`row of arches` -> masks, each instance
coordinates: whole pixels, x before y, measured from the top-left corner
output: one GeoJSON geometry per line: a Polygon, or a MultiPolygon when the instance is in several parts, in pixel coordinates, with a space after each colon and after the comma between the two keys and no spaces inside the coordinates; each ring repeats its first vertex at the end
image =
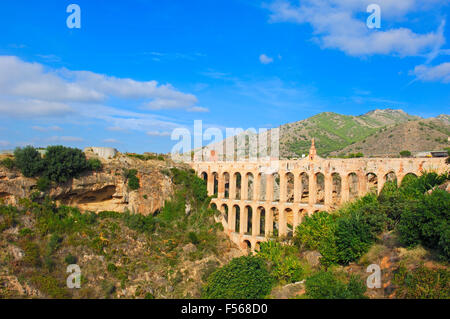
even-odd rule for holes
{"type": "MultiPolygon", "coordinates": [[[[200,176],[207,182],[210,195],[216,195],[220,198],[228,199],[270,201],[277,202],[320,204],[330,204],[339,205],[342,201],[351,200],[366,193],[371,192],[378,193],[384,183],[392,181],[397,182],[397,177],[394,171],[390,171],[384,175],[381,182],[375,173],[370,172],[364,175],[351,172],[342,177],[339,173],[333,173],[327,176],[320,172],[314,174],[310,174],[303,172],[296,177],[292,172],[288,172],[281,176],[279,173],[268,174],[258,173],[255,178],[254,173],[248,172],[243,174],[236,172],[232,174],[225,172],[219,175],[217,172],[212,172],[210,177],[207,172],[201,172],[200,176]]],[[[413,172],[408,174],[417,177],[413,172]]]]}

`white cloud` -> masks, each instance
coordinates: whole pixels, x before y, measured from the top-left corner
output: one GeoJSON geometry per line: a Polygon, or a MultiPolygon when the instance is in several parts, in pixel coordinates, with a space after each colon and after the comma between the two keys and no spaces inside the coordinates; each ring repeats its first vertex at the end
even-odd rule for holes
{"type": "Polygon", "coordinates": [[[6,147],[11,145],[10,142],[4,140],[0,140],[0,147],[6,147]]]}
{"type": "Polygon", "coordinates": [[[189,108],[197,104],[197,98],[191,94],[182,93],[169,84],[160,84],[156,81],[136,81],[132,79],[124,79],[86,71],[72,71],[64,68],[53,70],[49,69],[38,63],[25,62],[14,56],[0,56],[0,94],[7,96],[11,99],[26,99],[39,101],[41,105],[45,103],[61,103],[65,104],[74,102],[89,103],[95,103],[102,102],[112,97],[127,99],[150,99],[149,106],[154,109],[179,108],[189,108]]]}
{"type": "Polygon", "coordinates": [[[83,138],[70,136],[53,136],[48,139],[49,142],[83,142],[84,140],[83,138]]]}
{"type": "Polygon", "coordinates": [[[120,144],[121,142],[116,139],[110,138],[106,139],[103,140],[104,143],[113,144],[120,144]]]}
{"type": "MultiPolygon", "coordinates": [[[[365,18],[355,18],[358,13],[365,14],[367,5],[374,2],[370,0],[304,0],[297,6],[286,0],[278,0],[267,6],[271,10],[270,22],[292,22],[302,24],[310,24],[313,29],[314,39],[321,47],[326,48],[338,49],[352,56],[363,56],[377,54],[405,56],[415,56],[430,55],[435,56],[437,51],[445,44],[445,38],[443,34],[445,21],[433,32],[418,34],[407,28],[396,28],[376,30],[371,30],[367,27],[365,18]]],[[[422,0],[380,0],[376,3],[380,5],[382,12],[382,26],[384,19],[393,20],[401,18],[413,11],[429,9],[430,3],[437,4],[437,0],[426,1],[422,0]]]]}
{"type": "Polygon", "coordinates": [[[195,107],[192,107],[188,109],[187,110],[187,111],[192,112],[209,112],[209,109],[204,107],[197,106],[193,106],[195,107]]]}
{"type": "Polygon", "coordinates": [[[154,131],[151,131],[147,132],[147,135],[152,136],[171,136],[171,133],[170,132],[154,131]]]}
{"type": "Polygon", "coordinates": [[[61,131],[62,129],[61,127],[57,126],[42,127],[40,126],[33,126],[32,129],[41,132],[57,131],[61,131]]]}
{"type": "Polygon", "coordinates": [[[261,54],[259,57],[260,62],[263,64],[269,64],[273,62],[273,58],[270,57],[265,54],[261,54]]]}
{"type": "Polygon", "coordinates": [[[417,80],[428,82],[437,82],[450,83],[450,62],[447,62],[433,67],[429,66],[423,65],[416,66],[414,70],[410,72],[410,75],[415,75],[417,80]]]}
{"type": "Polygon", "coordinates": [[[50,117],[57,117],[66,116],[74,113],[73,108],[67,104],[56,102],[45,101],[33,99],[29,99],[6,97],[0,97],[0,115],[4,115],[9,116],[23,118],[50,117]]]}

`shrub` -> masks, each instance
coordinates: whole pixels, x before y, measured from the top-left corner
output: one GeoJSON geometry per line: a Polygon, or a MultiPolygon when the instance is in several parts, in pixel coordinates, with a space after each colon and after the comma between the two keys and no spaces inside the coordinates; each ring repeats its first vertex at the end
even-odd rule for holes
{"type": "Polygon", "coordinates": [[[155,227],[155,220],[153,216],[151,215],[146,216],[139,214],[130,214],[129,212],[125,212],[123,216],[124,221],[126,226],[132,229],[142,233],[151,233],[154,231],[155,227]]]}
{"type": "Polygon", "coordinates": [[[8,157],[9,158],[6,158],[1,161],[0,160],[0,165],[4,166],[5,167],[10,170],[14,168],[15,166],[15,161],[12,159],[8,157]]]}
{"type": "Polygon", "coordinates": [[[299,260],[295,254],[293,247],[287,246],[283,246],[281,243],[273,241],[268,241],[260,244],[260,250],[257,255],[264,259],[268,262],[271,275],[278,281],[283,284],[297,282],[303,279],[304,271],[299,260]]]}
{"type": "Polygon", "coordinates": [[[47,178],[49,177],[44,176],[42,177],[40,177],[37,181],[37,189],[42,192],[43,192],[47,191],[50,187],[51,185],[51,181],[47,178]]]}
{"type": "Polygon", "coordinates": [[[396,290],[396,298],[421,299],[450,299],[450,272],[446,269],[431,269],[421,266],[414,270],[409,271],[403,264],[395,271],[393,283],[398,286],[396,290]]]}
{"type": "Polygon", "coordinates": [[[404,150],[399,153],[401,157],[409,157],[411,156],[411,152],[407,150],[404,150]]]}
{"type": "Polygon", "coordinates": [[[265,262],[261,258],[253,256],[243,256],[232,260],[226,265],[220,268],[209,277],[203,292],[203,297],[209,299],[257,299],[264,298],[270,292],[272,284],[272,279],[266,267],[265,262]]]}
{"type": "Polygon", "coordinates": [[[72,255],[72,254],[69,253],[65,258],[64,260],[66,264],[70,265],[72,264],[76,264],[78,259],[77,258],[77,257],[72,255]]]}
{"type": "Polygon", "coordinates": [[[448,220],[450,220],[450,194],[443,190],[438,189],[421,197],[416,205],[403,212],[401,219],[398,225],[398,229],[400,236],[400,241],[404,244],[410,246],[414,246],[420,243],[424,246],[433,249],[438,249],[442,255],[448,260],[450,259],[450,252],[448,247],[450,232],[448,224],[448,220]]]}
{"type": "Polygon", "coordinates": [[[297,227],[294,240],[298,246],[306,249],[313,250],[319,250],[323,239],[329,238],[333,236],[334,232],[336,226],[335,219],[332,215],[326,212],[319,212],[310,216],[306,216],[303,222],[297,227]]]}
{"type": "Polygon", "coordinates": [[[330,271],[321,271],[306,279],[305,284],[307,297],[313,299],[364,299],[368,298],[364,294],[366,290],[366,286],[362,280],[355,276],[350,277],[347,283],[337,277],[337,275],[330,271]]]}
{"type": "Polygon", "coordinates": [[[196,245],[200,242],[199,241],[197,234],[194,232],[189,232],[188,236],[190,241],[195,245],[196,245]]]}
{"type": "Polygon", "coordinates": [[[129,186],[131,190],[136,190],[140,188],[140,183],[139,178],[135,175],[137,174],[137,170],[134,169],[127,171],[126,175],[128,179],[128,186],[129,186]]]}
{"type": "Polygon", "coordinates": [[[40,154],[33,146],[28,146],[24,148],[16,148],[14,152],[15,164],[17,167],[25,177],[33,177],[38,175],[42,172],[44,165],[43,159],[42,159],[40,154]]]}
{"type": "Polygon", "coordinates": [[[63,183],[74,177],[78,176],[82,172],[89,168],[85,155],[81,150],[62,146],[49,146],[44,158],[45,166],[45,175],[52,181],[59,183],[63,183]]]}
{"type": "Polygon", "coordinates": [[[93,171],[101,171],[103,166],[100,160],[95,158],[90,158],[87,162],[88,168],[93,171]]]}
{"type": "Polygon", "coordinates": [[[37,267],[41,266],[41,262],[39,246],[36,244],[32,242],[27,242],[24,247],[24,251],[25,255],[23,259],[23,260],[26,264],[30,266],[37,267]]]}

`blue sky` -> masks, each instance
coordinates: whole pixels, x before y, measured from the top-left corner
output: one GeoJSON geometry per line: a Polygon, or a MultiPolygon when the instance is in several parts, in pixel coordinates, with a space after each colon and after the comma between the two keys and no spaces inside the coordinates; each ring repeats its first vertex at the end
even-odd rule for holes
{"type": "Polygon", "coordinates": [[[267,128],[304,119],[320,112],[329,111],[352,115],[359,115],[376,108],[400,108],[412,114],[428,117],[450,112],[450,20],[450,1],[424,0],[399,0],[245,1],[150,0],[106,1],[100,0],[46,1],[2,0],[0,11],[0,149],[12,149],[17,146],[31,145],[42,146],[60,144],[82,148],[86,146],[110,146],[129,152],[169,152],[176,141],[171,141],[170,134],[175,127],[192,127],[194,120],[202,120],[204,127],[267,128]],[[369,29],[366,24],[367,4],[378,3],[381,9],[381,29],[369,29]],[[68,29],[66,7],[72,3],[78,4],[81,9],[81,29],[68,29]]]}

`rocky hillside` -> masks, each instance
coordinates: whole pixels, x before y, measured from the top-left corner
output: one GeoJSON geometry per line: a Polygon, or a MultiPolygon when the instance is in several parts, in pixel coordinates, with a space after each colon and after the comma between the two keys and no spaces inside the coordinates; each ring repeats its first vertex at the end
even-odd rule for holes
{"type": "MultiPolygon", "coordinates": [[[[82,174],[77,178],[72,179],[65,183],[57,185],[49,190],[48,195],[59,203],[76,207],[85,210],[97,212],[102,211],[112,211],[123,212],[127,210],[145,215],[152,214],[160,209],[173,192],[173,185],[165,172],[175,164],[168,161],[153,160],[145,161],[123,155],[119,155],[109,160],[102,160],[103,168],[100,172],[87,172],[82,174]],[[140,187],[136,190],[131,190],[127,184],[126,170],[136,169],[140,187]]],[[[4,203],[13,205],[17,204],[20,198],[40,197],[44,197],[44,192],[37,191],[37,178],[26,178],[16,169],[10,170],[0,165],[0,198],[4,203]]],[[[96,157],[92,153],[87,157],[96,157]]]]}
{"type": "Polygon", "coordinates": [[[364,139],[337,151],[331,152],[330,155],[334,156],[343,155],[360,152],[367,156],[398,156],[400,151],[407,150],[413,153],[424,151],[429,151],[442,150],[450,146],[448,138],[450,135],[450,122],[446,121],[443,116],[436,118],[424,119],[402,123],[391,127],[387,127],[380,130],[364,139]]]}

